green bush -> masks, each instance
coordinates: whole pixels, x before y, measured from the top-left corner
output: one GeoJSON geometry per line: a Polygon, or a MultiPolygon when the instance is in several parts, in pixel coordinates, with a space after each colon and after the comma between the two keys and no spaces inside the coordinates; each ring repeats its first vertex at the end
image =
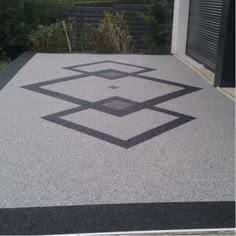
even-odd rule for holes
{"type": "Polygon", "coordinates": [[[156,54],[165,54],[170,53],[171,38],[172,28],[172,22],[168,22],[168,17],[171,18],[171,16],[173,9],[173,0],[153,0],[151,5],[149,7],[149,14],[142,17],[148,29],[148,32],[144,38],[144,51],[145,53],[156,54]]]}
{"type": "Polygon", "coordinates": [[[100,41],[104,44],[100,45],[102,49],[105,47],[105,52],[116,53],[128,53],[132,52],[133,48],[133,42],[132,37],[129,31],[128,27],[124,14],[115,13],[115,14],[110,13],[106,13],[102,23],[100,25],[98,29],[99,33],[100,41]]]}
{"type": "Polygon", "coordinates": [[[24,51],[29,49],[29,45],[28,34],[33,30],[40,24],[49,24],[56,21],[60,16],[60,11],[57,0],[0,0],[0,46],[5,53],[13,59],[24,51]]]}
{"type": "Polygon", "coordinates": [[[10,60],[7,55],[0,46],[0,61],[6,61],[10,60]]]}
{"type": "Polygon", "coordinates": [[[96,52],[96,48],[99,35],[98,29],[98,25],[100,24],[92,24],[86,23],[80,26],[82,27],[78,30],[80,31],[78,43],[78,50],[81,52],[96,52]]]}
{"type": "MultiPolygon", "coordinates": [[[[47,25],[39,25],[36,30],[35,30],[29,35],[29,39],[31,43],[34,50],[41,52],[69,52],[69,48],[67,39],[65,31],[63,27],[62,22],[58,22],[53,24],[47,25]]],[[[76,51],[76,32],[75,28],[76,26],[74,21],[70,21],[66,23],[67,28],[68,36],[71,46],[72,51],[76,51]]]]}
{"type": "Polygon", "coordinates": [[[7,66],[10,62],[10,60],[4,51],[3,51],[1,47],[0,48],[0,72],[7,67],[7,66]]]}
{"type": "Polygon", "coordinates": [[[152,1],[150,0],[77,0],[76,2],[76,0],[72,2],[73,5],[80,6],[111,6],[115,4],[148,4],[152,1]]]}
{"type": "Polygon", "coordinates": [[[97,24],[84,24],[80,29],[79,46],[79,50],[83,52],[109,53],[128,53],[132,52],[134,44],[128,28],[127,24],[125,20],[124,14],[117,14],[119,13],[114,14],[107,12],[102,22],[97,24]]]}

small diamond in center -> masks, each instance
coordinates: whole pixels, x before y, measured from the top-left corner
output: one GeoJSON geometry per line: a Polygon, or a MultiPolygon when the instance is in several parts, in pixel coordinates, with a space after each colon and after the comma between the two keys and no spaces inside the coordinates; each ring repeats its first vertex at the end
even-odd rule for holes
{"type": "Polygon", "coordinates": [[[123,101],[119,100],[114,100],[103,104],[103,106],[104,106],[117,110],[122,110],[127,108],[133,106],[133,104],[123,101]]]}
{"type": "Polygon", "coordinates": [[[117,89],[121,87],[116,86],[112,86],[114,85],[107,87],[111,89],[117,89]]]}
{"type": "Polygon", "coordinates": [[[111,69],[107,69],[109,70],[105,70],[97,72],[97,76],[112,80],[121,78],[127,76],[127,73],[125,72],[115,70],[111,69]]]}

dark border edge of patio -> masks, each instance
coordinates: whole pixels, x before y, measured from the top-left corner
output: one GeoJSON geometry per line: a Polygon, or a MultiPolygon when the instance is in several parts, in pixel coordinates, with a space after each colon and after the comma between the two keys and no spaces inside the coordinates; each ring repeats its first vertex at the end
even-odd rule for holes
{"type": "Polygon", "coordinates": [[[0,232],[1,235],[34,235],[57,234],[91,233],[137,231],[170,230],[210,229],[235,228],[235,202],[231,201],[220,202],[190,202],[146,203],[116,204],[90,205],[66,206],[44,207],[16,208],[0,209],[0,223],[1,221],[0,232]]]}
{"type": "Polygon", "coordinates": [[[23,53],[9,64],[6,69],[1,72],[0,73],[0,92],[10,81],[31,59],[31,58],[37,53],[28,51],[23,53]]]}

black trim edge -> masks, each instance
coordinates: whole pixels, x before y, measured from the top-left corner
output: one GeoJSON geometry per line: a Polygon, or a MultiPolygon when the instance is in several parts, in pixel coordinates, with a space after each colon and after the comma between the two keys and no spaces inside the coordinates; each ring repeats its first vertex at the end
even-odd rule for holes
{"type": "Polygon", "coordinates": [[[25,52],[22,54],[8,65],[8,67],[0,73],[0,91],[4,88],[11,79],[21,70],[24,66],[35,54],[34,52],[25,52]]]}
{"type": "Polygon", "coordinates": [[[180,202],[178,203],[146,203],[124,204],[85,205],[73,206],[40,207],[28,208],[0,209],[0,234],[7,235],[18,235],[61,234],[84,233],[107,232],[136,231],[155,230],[200,229],[235,228],[235,202],[180,202]]]}

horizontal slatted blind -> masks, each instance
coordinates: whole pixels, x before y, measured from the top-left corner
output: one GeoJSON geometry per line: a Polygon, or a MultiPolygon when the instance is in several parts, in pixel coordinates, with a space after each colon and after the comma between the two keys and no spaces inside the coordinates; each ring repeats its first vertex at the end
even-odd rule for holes
{"type": "Polygon", "coordinates": [[[191,0],[190,2],[189,21],[187,43],[186,54],[205,66],[207,68],[215,72],[216,64],[218,47],[220,30],[221,21],[223,4],[223,0],[191,0]]]}

